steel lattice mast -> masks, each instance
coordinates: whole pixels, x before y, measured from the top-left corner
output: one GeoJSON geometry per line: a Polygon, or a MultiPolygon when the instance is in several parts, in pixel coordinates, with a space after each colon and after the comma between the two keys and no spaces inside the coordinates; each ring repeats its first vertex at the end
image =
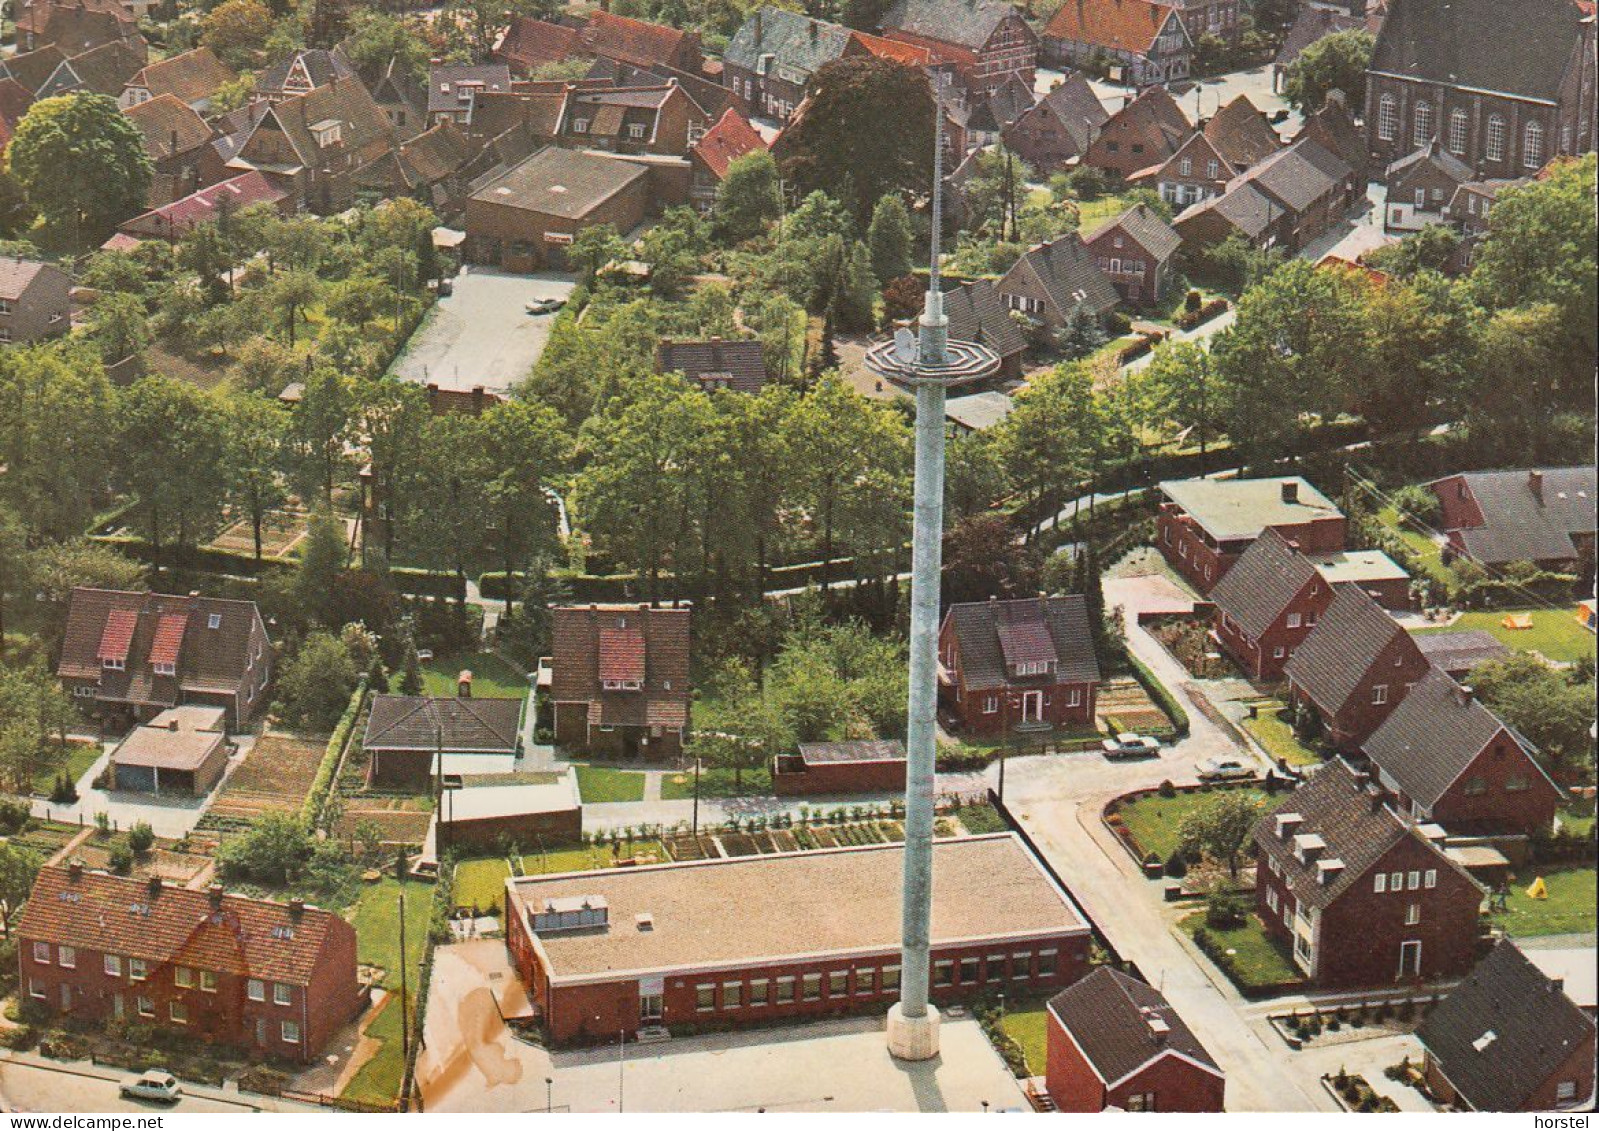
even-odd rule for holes
{"type": "Polygon", "coordinates": [[[934,97],[935,139],[929,284],[916,338],[902,328],[892,342],[879,343],[866,353],[868,367],[895,383],[914,389],[916,402],[913,548],[907,735],[907,776],[902,918],[902,968],[900,1001],[889,1011],[888,1045],[895,1058],[926,1060],[938,1054],[938,1011],[929,1003],[934,779],[936,753],[937,639],[939,621],[946,388],[988,377],[998,369],[1000,359],[992,350],[973,342],[949,340],[940,284],[939,260],[942,214],[942,111],[934,97]]]}

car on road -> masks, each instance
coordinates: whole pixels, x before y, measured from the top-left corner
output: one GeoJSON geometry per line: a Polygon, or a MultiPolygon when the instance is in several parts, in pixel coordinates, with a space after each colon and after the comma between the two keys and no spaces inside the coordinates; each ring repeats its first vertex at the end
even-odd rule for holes
{"type": "Polygon", "coordinates": [[[1130,758],[1152,756],[1159,756],[1159,742],[1155,738],[1134,733],[1126,732],[1102,740],[1102,751],[1107,758],[1130,758]]]}
{"type": "Polygon", "coordinates": [[[550,297],[531,300],[524,306],[529,315],[538,315],[551,314],[563,309],[566,300],[550,297]]]}
{"type": "Polygon", "coordinates": [[[181,1098],[181,1088],[176,1078],[169,1073],[161,1070],[151,1069],[139,1075],[126,1078],[120,1084],[120,1094],[126,1097],[169,1103],[175,1103],[181,1098]]]}
{"type": "Polygon", "coordinates": [[[1238,758],[1229,758],[1211,757],[1197,763],[1197,776],[1201,782],[1247,779],[1255,777],[1255,769],[1238,758]]]}

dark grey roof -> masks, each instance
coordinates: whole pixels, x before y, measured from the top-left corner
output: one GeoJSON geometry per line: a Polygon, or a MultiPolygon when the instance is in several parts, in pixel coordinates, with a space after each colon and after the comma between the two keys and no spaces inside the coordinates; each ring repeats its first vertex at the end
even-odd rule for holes
{"type": "Polygon", "coordinates": [[[802,760],[809,765],[852,762],[904,761],[907,755],[903,743],[898,740],[859,740],[842,742],[800,743],[798,749],[802,760]]]}
{"type": "MultiPolygon", "coordinates": [[[[1256,827],[1255,840],[1262,856],[1276,863],[1289,890],[1301,905],[1324,908],[1354,884],[1408,832],[1398,817],[1363,788],[1355,773],[1339,758],[1323,764],[1306,782],[1268,810],[1256,827]],[[1318,835],[1325,844],[1315,859],[1303,860],[1294,851],[1294,837],[1318,835]],[[1297,814],[1303,821],[1285,837],[1277,834],[1277,814],[1297,814]],[[1345,866],[1326,883],[1321,882],[1319,861],[1337,859],[1345,866]]],[[[1447,858],[1438,852],[1439,867],[1448,866],[1447,858]]]]}
{"type": "Polygon", "coordinates": [[[1035,105],[1036,100],[1032,89],[1015,74],[1009,74],[995,90],[986,96],[978,96],[971,108],[966,124],[972,129],[992,133],[1002,131],[1035,105]]]}
{"type": "Polygon", "coordinates": [[[1284,206],[1296,213],[1303,212],[1336,190],[1340,183],[1350,175],[1350,169],[1343,161],[1309,138],[1303,138],[1287,148],[1267,158],[1243,175],[1252,183],[1275,198],[1284,206]]]}
{"type": "Polygon", "coordinates": [[[1488,631],[1480,630],[1415,634],[1414,639],[1422,654],[1432,666],[1451,675],[1462,675],[1481,663],[1506,657],[1512,651],[1488,631]]]}
{"type": "Polygon", "coordinates": [[[663,340],[657,348],[657,369],[661,372],[682,372],[688,379],[709,385],[725,380],[728,388],[738,392],[758,393],[764,385],[767,377],[761,343],[757,340],[725,340],[717,339],[687,341],[663,340]]]}
{"type": "Polygon", "coordinates": [[[1107,1085],[1114,1084],[1166,1053],[1178,1052],[1219,1076],[1223,1073],[1201,1042],[1158,990],[1111,967],[1102,966],[1049,1000],[1048,1009],[1073,1039],[1099,1078],[1107,1085]],[[1165,1031],[1158,1035],[1151,1021],[1161,1022],[1165,1031]]]}
{"type": "Polygon", "coordinates": [[[374,695],[363,743],[365,749],[394,750],[439,750],[452,753],[513,753],[517,746],[523,700],[487,698],[437,698],[395,695],[374,695]]]}
{"type": "Polygon", "coordinates": [[[1445,149],[1440,139],[1434,137],[1428,145],[1419,148],[1389,164],[1385,173],[1385,179],[1391,189],[1403,184],[1406,176],[1414,169],[1425,167],[1438,171],[1457,185],[1470,181],[1474,175],[1471,167],[1445,149]]]}
{"type": "Polygon", "coordinates": [[[340,50],[308,49],[291,53],[264,70],[257,77],[255,89],[261,92],[281,92],[296,61],[301,61],[313,88],[325,85],[336,78],[342,79],[356,75],[354,69],[340,50]]]}
{"type": "Polygon", "coordinates": [[[1369,759],[1409,797],[1427,808],[1436,804],[1482,750],[1503,730],[1523,746],[1535,766],[1537,761],[1527,743],[1482,702],[1443,672],[1434,669],[1416,683],[1362,747],[1369,759]]]}
{"type": "Polygon", "coordinates": [[[725,64],[760,73],[762,56],[772,55],[771,65],[789,71],[796,82],[803,83],[818,68],[841,57],[848,46],[852,34],[849,28],[778,8],[764,7],[750,15],[728,43],[723,56],[725,64]]]}
{"type": "MultiPolygon", "coordinates": [[[[1284,669],[1289,679],[1324,711],[1332,714],[1342,710],[1367,673],[1394,641],[1412,639],[1392,617],[1355,584],[1336,584],[1332,601],[1312,631],[1294,651],[1284,669]]],[[[1413,642],[1408,648],[1419,656],[1419,650],[1413,642]]]]}
{"type": "Polygon", "coordinates": [[[1091,243],[1111,228],[1119,227],[1143,249],[1158,261],[1163,262],[1176,252],[1181,243],[1181,236],[1144,203],[1139,203],[1128,209],[1119,216],[1107,221],[1092,233],[1084,238],[1086,243],[1091,243]]]}
{"type": "Polygon", "coordinates": [[[1416,1033],[1449,1083],[1475,1111],[1510,1112],[1526,1109],[1538,1091],[1586,1041],[1591,1052],[1596,1024],[1508,939],[1504,939],[1423,1020],[1416,1033]]]}
{"type": "Polygon", "coordinates": [[[472,196],[485,202],[579,220],[634,182],[648,176],[648,170],[640,165],[583,152],[547,146],[475,189],[472,196]]]}
{"type": "Polygon", "coordinates": [[[1290,546],[1274,528],[1267,528],[1223,575],[1211,592],[1211,600],[1218,609],[1241,627],[1252,638],[1259,638],[1276,620],[1295,597],[1309,585],[1324,584],[1313,564],[1290,546]]]}
{"type": "Polygon", "coordinates": [[[1070,233],[1049,242],[1032,246],[1011,270],[1016,271],[1024,265],[1030,266],[1037,274],[1063,317],[1079,305],[1095,317],[1113,309],[1119,300],[1113,287],[1100,269],[1094,256],[1089,253],[1080,235],[1076,233],[1070,233]]]}
{"type": "Polygon", "coordinates": [[[1460,537],[1467,554],[1481,563],[1494,564],[1518,560],[1543,561],[1577,557],[1571,534],[1595,531],[1596,468],[1591,466],[1466,473],[1463,478],[1485,521],[1482,526],[1461,530],[1460,537]],[[1533,470],[1542,472],[1542,504],[1535,496],[1529,479],[1533,470]]]}
{"type": "Polygon", "coordinates": [[[1020,682],[1097,682],[1100,677],[1084,597],[1074,595],[954,604],[946,611],[946,620],[952,620],[959,650],[962,677],[968,689],[1004,686],[1013,681],[1008,676],[999,629],[1026,628],[1043,624],[1053,645],[1056,663],[1056,677],[1022,677],[1020,682]]]}
{"type": "Polygon", "coordinates": [[[1212,211],[1224,218],[1247,237],[1253,239],[1266,230],[1271,223],[1283,215],[1281,206],[1246,180],[1240,180],[1231,185],[1220,195],[1207,198],[1192,205],[1175,218],[1174,225],[1182,225],[1208,211],[1212,211]]]}
{"type": "Polygon", "coordinates": [[[1246,169],[1262,161],[1282,148],[1281,140],[1265,115],[1244,95],[1240,94],[1220,109],[1204,123],[1203,133],[1223,159],[1235,169],[1246,169]]]}
{"type": "Polygon", "coordinates": [[[1528,0],[1515,6],[1515,34],[1506,34],[1505,7],[1499,0],[1391,0],[1373,55],[1372,71],[1443,84],[1554,102],[1567,64],[1578,44],[1584,12],[1573,0],[1528,0]]]}
{"type": "Polygon", "coordinates": [[[975,50],[985,45],[1000,24],[1017,10],[1013,5],[989,0],[897,0],[884,15],[882,25],[884,30],[902,30],[927,39],[956,44],[975,50]]]}
{"type": "Polygon", "coordinates": [[[1047,93],[1041,101],[1055,112],[1080,150],[1086,150],[1101,127],[1109,120],[1110,116],[1084,75],[1072,70],[1066,77],[1047,93]]]}
{"type": "Polygon", "coordinates": [[[464,84],[469,90],[487,93],[505,93],[511,91],[511,78],[508,66],[504,64],[442,64],[431,69],[428,81],[428,113],[455,112],[463,109],[470,110],[472,101],[470,97],[463,102],[460,97],[460,89],[464,84]]]}
{"type": "Polygon", "coordinates": [[[962,285],[944,293],[944,311],[949,321],[948,332],[950,337],[957,340],[975,341],[988,346],[1003,358],[1009,357],[1026,349],[1026,338],[1002,304],[993,280],[980,279],[962,285]]]}

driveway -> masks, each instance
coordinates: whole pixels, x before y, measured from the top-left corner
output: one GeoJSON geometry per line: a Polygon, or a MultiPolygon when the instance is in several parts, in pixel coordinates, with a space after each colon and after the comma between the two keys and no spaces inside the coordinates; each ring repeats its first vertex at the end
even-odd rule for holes
{"type": "Polygon", "coordinates": [[[881,1017],[870,1016],[686,1038],[657,1043],[551,1051],[514,1038],[502,1023],[496,1001],[513,1012],[517,990],[502,942],[485,939],[436,949],[423,1047],[416,1070],[429,1113],[446,1112],[644,1112],[777,1111],[788,1112],[973,1112],[1027,1107],[1022,1090],[971,1018],[947,1018],[941,1028],[942,1056],[924,1064],[899,1064],[888,1055],[881,1017]]]}
{"type": "Polygon", "coordinates": [[[555,273],[517,275],[486,267],[467,266],[454,278],[452,295],[442,298],[414,335],[391,371],[394,376],[422,384],[435,383],[441,388],[468,391],[479,385],[491,392],[506,393],[526,376],[545,348],[554,315],[529,316],[523,306],[532,299],[550,297],[566,299],[575,285],[572,276],[555,273]]]}

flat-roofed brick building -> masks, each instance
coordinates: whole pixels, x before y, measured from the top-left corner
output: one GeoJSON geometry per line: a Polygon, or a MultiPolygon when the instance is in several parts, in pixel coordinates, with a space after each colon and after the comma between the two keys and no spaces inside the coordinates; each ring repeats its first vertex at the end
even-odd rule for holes
{"type": "Polygon", "coordinates": [[[1202,593],[1208,593],[1265,529],[1274,528],[1305,554],[1332,554],[1345,549],[1345,518],[1332,501],[1300,477],[1229,480],[1201,478],[1162,482],[1159,486],[1163,499],[1157,519],[1158,545],[1170,564],[1202,593]]]}
{"type": "Polygon", "coordinates": [[[780,796],[803,795],[903,792],[906,781],[906,750],[900,740],[859,740],[842,742],[800,743],[796,754],[781,754],[772,760],[772,791],[780,796]]]}
{"type": "MultiPolygon", "coordinates": [[[[545,1031],[557,1043],[610,1039],[651,1026],[724,1025],[885,1010],[899,997],[902,845],[876,845],[550,876],[519,876],[506,880],[506,944],[545,1031]]],[[[1091,929],[1085,917],[1013,833],[936,841],[932,920],[932,997],[941,1002],[1003,991],[1015,996],[1049,994],[1087,973],[1091,929]]]]}

